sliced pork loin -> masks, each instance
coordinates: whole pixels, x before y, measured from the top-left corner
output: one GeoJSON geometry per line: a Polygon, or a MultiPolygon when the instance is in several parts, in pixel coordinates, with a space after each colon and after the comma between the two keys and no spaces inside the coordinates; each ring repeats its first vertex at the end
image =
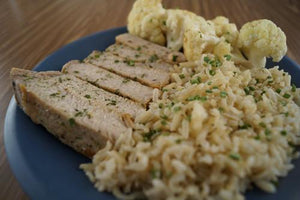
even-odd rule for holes
{"type": "Polygon", "coordinates": [[[107,52],[93,51],[84,61],[84,62],[92,64],[108,70],[115,73],[120,75],[140,82],[151,87],[156,88],[161,88],[169,83],[170,76],[168,72],[161,70],[151,68],[142,63],[137,63],[132,60],[125,58],[121,58],[117,56],[107,52]]]}
{"type": "Polygon", "coordinates": [[[121,134],[131,131],[131,129],[124,124],[128,124],[128,112],[133,115],[144,110],[142,107],[122,97],[110,93],[96,87],[71,75],[68,75],[57,72],[34,72],[15,68],[11,70],[11,77],[16,98],[20,106],[24,111],[35,123],[43,125],[48,131],[60,139],[64,143],[70,146],[77,151],[91,158],[99,149],[103,148],[107,140],[114,141],[121,134]]]}
{"type": "Polygon", "coordinates": [[[134,49],[128,46],[121,44],[114,44],[110,46],[104,51],[110,52],[120,57],[135,61],[136,62],[142,62],[146,65],[152,68],[157,69],[163,70],[169,72],[173,67],[173,65],[164,61],[164,60],[158,58],[158,57],[156,54],[150,55],[143,53],[139,50],[134,49]]]}
{"type": "Polygon", "coordinates": [[[186,61],[184,54],[180,52],[170,50],[170,49],[148,41],[136,36],[126,33],[124,34],[118,35],[116,38],[116,42],[119,43],[126,45],[143,53],[150,55],[156,55],[161,59],[167,62],[174,64],[186,61]]]}
{"type": "Polygon", "coordinates": [[[99,87],[109,91],[129,98],[135,101],[140,103],[145,106],[152,100],[153,94],[153,88],[140,84],[139,82],[133,81],[127,78],[123,78],[123,77],[91,64],[87,63],[81,63],[75,60],[69,62],[65,64],[62,71],[65,73],[68,73],[74,75],[80,79],[85,80],[99,87]]]}

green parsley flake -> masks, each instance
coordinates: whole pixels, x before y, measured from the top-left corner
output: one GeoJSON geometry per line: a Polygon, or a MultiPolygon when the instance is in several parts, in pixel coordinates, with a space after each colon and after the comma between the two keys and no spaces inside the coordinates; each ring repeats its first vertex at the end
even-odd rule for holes
{"type": "Polygon", "coordinates": [[[211,90],[206,90],[206,93],[213,93],[213,91],[211,90]]]}
{"type": "Polygon", "coordinates": [[[154,135],[158,134],[160,133],[156,130],[150,130],[149,132],[144,134],[143,137],[143,141],[146,142],[150,142],[152,139],[154,135]]]}
{"type": "Polygon", "coordinates": [[[264,122],[260,122],[259,125],[264,128],[266,128],[266,124],[264,122]]]}
{"type": "Polygon", "coordinates": [[[284,130],[283,130],[279,133],[283,136],[286,136],[287,134],[288,133],[284,130]]]}
{"type": "Polygon", "coordinates": [[[228,156],[232,159],[235,160],[240,160],[240,155],[236,153],[232,153],[228,156]]]}
{"type": "Polygon", "coordinates": [[[180,79],[184,79],[185,77],[185,75],[183,74],[179,74],[180,79]]]}
{"type": "Polygon", "coordinates": [[[220,97],[223,98],[227,97],[228,94],[224,91],[221,91],[220,93],[220,97]]]}
{"type": "Polygon", "coordinates": [[[71,127],[75,125],[76,123],[74,118],[69,118],[69,120],[68,120],[71,127]]]}
{"type": "Polygon", "coordinates": [[[265,133],[266,136],[268,136],[272,133],[271,132],[270,130],[266,128],[264,133],[265,133]]]}
{"type": "Polygon", "coordinates": [[[158,60],[159,59],[157,55],[155,54],[153,55],[149,58],[150,63],[151,62],[154,62],[158,60]]]}
{"type": "Polygon", "coordinates": [[[231,60],[231,55],[227,55],[229,54],[225,55],[224,54],[224,58],[228,61],[231,60]]]}
{"type": "Polygon", "coordinates": [[[177,55],[173,55],[172,60],[174,62],[176,62],[178,57],[177,55]]]}
{"type": "Polygon", "coordinates": [[[125,63],[126,61],[127,65],[131,66],[135,66],[135,61],[131,60],[126,60],[125,63]]]}
{"type": "Polygon", "coordinates": [[[281,91],[281,89],[280,88],[279,88],[275,90],[279,95],[281,91]]]}
{"type": "Polygon", "coordinates": [[[212,76],[214,76],[216,74],[215,70],[209,70],[209,74],[212,76]]]}
{"type": "Polygon", "coordinates": [[[191,79],[190,82],[192,84],[200,84],[201,82],[201,77],[197,76],[199,77],[194,78],[196,79],[191,79]]]}
{"type": "Polygon", "coordinates": [[[291,95],[287,93],[286,93],[282,96],[287,99],[291,97],[291,95]]]}
{"type": "Polygon", "coordinates": [[[208,56],[205,56],[204,58],[204,62],[209,63],[210,59],[208,56]]]}
{"type": "Polygon", "coordinates": [[[91,99],[91,96],[87,94],[88,95],[83,96],[86,97],[84,98],[91,99]]]}

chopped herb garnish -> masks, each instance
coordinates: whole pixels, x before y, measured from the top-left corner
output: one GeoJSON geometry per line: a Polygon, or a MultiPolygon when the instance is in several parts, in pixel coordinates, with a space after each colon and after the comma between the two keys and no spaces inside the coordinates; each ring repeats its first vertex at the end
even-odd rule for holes
{"type": "Polygon", "coordinates": [[[74,71],[74,73],[79,73],[79,71],[74,71]]]}
{"type": "Polygon", "coordinates": [[[126,61],[127,65],[131,66],[135,66],[135,61],[131,60],[126,60],[125,63],[126,61]]]}
{"type": "Polygon", "coordinates": [[[152,179],[155,179],[160,178],[161,174],[160,170],[152,169],[150,172],[152,179]]]}
{"type": "Polygon", "coordinates": [[[280,133],[281,135],[286,136],[287,134],[288,133],[284,130],[283,129],[280,133]]]}
{"type": "Polygon", "coordinates": [[[52,97],[56,97],[61,93],[58,92],[57,93],[53,93],[49,95],[52,97]]]}
{"type": "Polygon", "coordinates": [[[91,99],[91,96],[87,94],[88,95],[83,96],[86,97],[84,98],[91,99]]]}
{"type": "Polygon", "coordinates": [[[167,123],[167,121],[166,120],[162,120],[161,123],[164,127],[167,123]]]}
{"type": "Polygon", "coordinates": [[[287,99],[291,97],[291,95],[287,93],[286,93],[282,96],[287,99]]]}
{"type": "Polygon", "coordinates": [[[169,90],[165,88],[162,89],[163,92],[167,92],[169,90]]]}
{"type": "Polygon", "coordinates": [[[250,86],[249,85],[249,89],[252,91],[256,90],[255,89],[254,87],[250,86]]]}
{"type": "Polygon", "coordinates": [[[289,116],[289,112],[286,112],[282,114],[286,115],[284,116],[287,117],[289,116]]]}
{"type": "Polygon", "coordinates": [[[139,52],[141,49],[140,45],[137,49],[139,52]]]}
{"type": "Polygon", "coordinates": [[[190,97],[185,100],[190,101],[194,101],[198,100],[203,102],[207,100],[207,97],[205,96],[200,97],[199,95],[195,95],[195,96],[190,97]]]}
{"type": "Polygon", "coordinates": [[[211,90],[206,90],[206,93],[213,93],[213,91],[211,90]]]}
{"type": "Polygon", "coordinates": [[[243,124],[245,125],[239,125],[238,128],[241,129],[247,129],[252,126],[248,124],[243,124]]]}
{"type": "Polygon", "coordinates": [[[209,74],[212,76],[213,76],[217,73],[213,70],[209,70],[209,74]]]}
{"type": "Polygon", "coordinates": [[[210,85],[212,84],[212,81],[208,81],[207,84],[210,85]]]}
{"type": "Polygon", "coordinates": [[[153,136],[159,133],[157,130],[150,130],[149,132],[144,134],[143,137],[143,141],[146,142],[150,142],[153,136]]]}
{"type": "Polygon", "coordinates": [[[260,140],[260,136],[258,135],[253,138],[256,140],[260,140]]]}
{"type": "Polygon", "coordinates": [[[264,122],[260,122],[259,125],[264,128],[266,128],[266,124],[264,122]]]}
{"type": "Polygon", "coordinates": [[[244,90],[245,94],[248,95],[250,94],[250,89],[247,87],[245,87],[244,90]]]}
{"type": "Polygon", "coordinates": [[[224,108],[220,107],[218,109],[221,113],[224,112],[224,108]]]}
{"type": "Polygon", "coordinates": [[[228,95],[225,91],[221,91],[220,93],[220,97],[223,98],[224,98],[228,95]]]}
{"type": "Polygon", "coordinates": [[[279,88],[275,90],[279,95],[281,91],[281,89],[280,88],[279,88]]]}
{"type": "Polygon", "coordinates": [[[172,60],[174,62],[176,62],[178,57],[177,55],[173,55],[172,60]]]}
{"type": "Polygon", "coordinates": [[[175,108],[174,106],[174,112],[177,112],[181,110],[181,107],[180,106],[176,106],[175,108]]]}
{"type": "Polygon", "coordinates": [[[225,55],[224,54],[224,58],[228,61],[231,60],[231,55],[227,55],[229,54],[225,55]]]}
{"type": "Polygon", "coordinates": [[[161,23],[165,26],[166,26],[166,22],[165,20],[161,23]]]}
{"type": "Polygon", "coordinates": [[[93,57],[98,58],[101,56],[98,54],[97,54],[93,57]]]}
{"type": "Polygon", "coordinates": [[[235,160],[240,160],[240,155],[236,153],[232,153],[228,156],[232,159],[235,160]]]}
{"type": "Polygon", "coordinates": [[[264,133],[265,133],[266,136],[268,136],[272,133],[271,132],[270,130],[266,128],[264,133]]]}
{"type": "Polygon", "coordinates": [[[62,79],[63,78],[59,77],[59,82],[62,83],[62,79]]]}
{"type": "Polygon", "coordinates": [[[185,75],[183,74],[179,74],[180,79],[184,79],[185,77],[185,75]]]}
{"type": "Polygon", "coordinates": [[[74,118],[69,118],[69,121],[68,119],[70,126],[74,126],[76,123],[74,118]]]}
{"type": "Polygon", "coordinates": [[[161,104],[160,102],[159,107],[161,110],[164,106],[164,104],[162,103],[161,104]]]}
{"type": "Polygon", "coordinates": [[[121,82],[123,83],[127,83],[131,80],[127,78],[126,78],[121,82]]]}
{"type": "Polygon", "coordinates": [[[214,87],[211,88],[213,89],[218,89],[218,86],[214,86],[214,87]]]}
{"type": "Polygon", "coordinates": [[[151,55],[151,57],[149,59],[150,62],[154,62],[158,60],[159,59],[157,55],[155,54],[153,55],[151,55]]]}
{"type": "Polygon", "coordinates": [[[168,116],[166,115],[162,115],[161,118],[165,120],[169,119],[168,118],[168,116]]]}
{"type": "Polygon", "coordinates": [[[176,139],[175,142],[177,144],[179,144],[183,141],[180,139],[176,139]]]}
{"type": "Polygon", "coordinates": [[[115,60],[114,63],[119,63],[119,60],[115,60]]]}
{"type": "Polygon", "coordinates": [[[201,82],[201,77],[197,76],[199,77],[194,78],[196,79],[191,79],[190,82],[192,84],[200,84],[201,82]]]}
{"type": "Polygon", "coordinates": [[[105,105],[113,105],[113,106],[117,104],[117,101],[116,100],[106,99],[104,100],[106,101],[110,101],[105,105]]]}
{"type": "Polygon", "coordinates": [[[209,63],[210,59],[208,56],[205,56],[204,58],[204,62],[209,63]]]}

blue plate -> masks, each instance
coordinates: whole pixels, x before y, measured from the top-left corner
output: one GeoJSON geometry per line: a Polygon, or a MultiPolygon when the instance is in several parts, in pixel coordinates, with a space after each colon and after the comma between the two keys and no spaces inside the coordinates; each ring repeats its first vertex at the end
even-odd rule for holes
{"type": "MultiPolygon", "coordinates": [[[[48,133],[46,129],[39,125],[34,124],[23,112],[16,104],[15,98],[11,99],[5,119],[4,140],[7,156],[11,167],[16,177],[27,194],[33,199],[53,200],[56,199],[82,199],[89,200],[98,199],[113,200],[117,199],[108,193],[101,193],[96,190],[83,172],[78,168],[81,163],[89,162],[89,160],[58,141],[55,137],[48,133]]],[[[103,50],[110,45],[114,43],[114,39],[116,35],[126,32],[126,26],[97,33],[83,38],[69,44],[58,50],[49,56],[35,67],[35,71],[60,70],[65,63],[73,59],[83,59],[94,50],[103,50]]],[[[296,200],[300,200],[300,159],[294,161],[295,167],[286,178],[280,180],[277,194],[267,194],[256,189],[247,192],[246,196],[248,200],[279,200],[283,199],[296,200]]],[[[290,73],[295,84],[300,87],[300,67],[288,57],[284,57],[280,63],[277,63],[281,68],[290,73]]],[[[274,63],[268,61],[268,66],[274,66],[274,63]]]]}

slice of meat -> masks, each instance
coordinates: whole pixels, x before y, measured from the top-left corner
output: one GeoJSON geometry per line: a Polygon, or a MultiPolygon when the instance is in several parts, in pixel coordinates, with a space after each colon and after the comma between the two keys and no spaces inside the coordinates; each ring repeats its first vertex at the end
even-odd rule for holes
{"type": "Polygon", "coordinates": [[[160,59],[159,58],[156,54],[150,55],[144,53],[139,50],[136,50],[128,46],[121,44],[113,44],[106,49],[106,51],[116,55],[120,57],[125,58],[138,62],[142,62],[146,65],[152,68],[157,69],[163,70],[169,72],[173,67],[173,65],[164,61],[160,59]]]}
{"type": "MultiPolygon", "coordinates": [[[[107,140],[114,141],[119,135],[130,131],[130,128],[126,127],[121,115],[114,110],[102,105],[100,102],[92,101],[88,96],[83,96],[82,91],[78,91],[78,87],[84,89],[83,81],[72,76],[59,73],[45,72],[40,73],[19,69],[12,69],[11,74],[14,89],[18,103],[24,111],[35,123],[43,125],[48,131],[58,138],[64,143],[70,146],[77,151],[91,158],[99,149],[103,148],[107,140]],[[76,84],[76,88],[71,86],[76,84]]],[[[90,84],[89,84],[95,91],[102,90],[90,84]]],[[[115,104],[113,101],[109,100],[106,102],[115,104]]]]}
{"type": "Polygon", "coordinates": [[[140,84],[139,82],[133,81],[127,78],[124,78],[118,75],[96,66],[88,63],[81,63],[75,60],[69,62],[65,64],[62,71],[65,73],[68,73],[74,75],[79,78],[87,81],[99,87],[114,93],[127,97],[144,105],[145,105],[152,100],[153,92],[153,88],[140,84]]]}
{"type": "Polygon", "coordinates": [[[105,53],[97,51],[93,51],[84,61],[84,62],[96,65],[103,68],[120,75],[140,82],[151,87],[160,88],[164,86],[169,83],[170,76],[169,73],[161,70],[151,68],[146,66],[142,63],[137,63],[132,60],[124,59],[110,53],[106,52],[105,53]]]}
{"type": "Polygon", "coordinates": [[[115,38],[117,43],[121,43],[130,47],[137,50],[149,55],[156,55],[161,59],[165,61],[173,64],[182,62],[186,61],[186,60],[183,53],[179,52],[173,51],[167,48],[148,41],[136,36],[126,33],[124,34],[119,35],[115,38]]]}

